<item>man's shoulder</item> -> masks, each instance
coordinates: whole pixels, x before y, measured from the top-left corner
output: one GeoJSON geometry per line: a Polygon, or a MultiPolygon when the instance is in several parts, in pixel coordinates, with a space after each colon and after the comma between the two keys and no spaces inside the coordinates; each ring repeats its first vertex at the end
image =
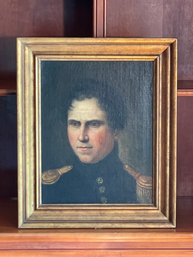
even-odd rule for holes
{"type": "Polygon", "coordinates": [[[138,201],[142,203],[152,203],[152,191],[153,183],[152,178],[153,177],[144,175],[138,171],[137,171],[128,165],[124,165],[124,169],[136,180],[136,192],[138,201]]]}
{"type": "Polygon", "coordinates": [[[64,166],[56,169],[51,169],[43,172],[42,175],[42,184],[49,185],[56,183],[60,178],[62,175],[67,173],[73,169],[73,166],[71,165],[66,165],[68,166],[64,166]]]}

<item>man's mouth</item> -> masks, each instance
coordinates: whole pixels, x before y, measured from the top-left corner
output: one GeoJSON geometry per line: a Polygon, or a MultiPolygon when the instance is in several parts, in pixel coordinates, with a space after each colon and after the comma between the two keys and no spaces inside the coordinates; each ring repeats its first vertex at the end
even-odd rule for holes
{"type": "Polygon", "coordinates": [[[92,150],[92,147],[90,146],[77,146],[78,151],[82,152],[86,152],[90,151],[91,148],[92,150]]]}

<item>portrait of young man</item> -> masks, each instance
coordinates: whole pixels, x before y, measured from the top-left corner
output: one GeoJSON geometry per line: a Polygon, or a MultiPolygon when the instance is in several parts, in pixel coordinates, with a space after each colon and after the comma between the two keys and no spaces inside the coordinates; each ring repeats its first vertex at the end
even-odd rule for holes
{"type": "MultiPolygon", "coordinates": [[[[136,192],[136,179],[130,171],[127,164],[120,159],[119,146],[120,138],[129,121],[128,112],[127,100],[119,88],[108,84],[94,78],[90,79],[84,78],[79,80],[74,80],[72,86],[64,96],[60,95],[57,102],[63,103],[59,109],[55,110],[56,113],[61,112],[61,118],[64,122],[64,130],[66,134],[66,145],[68,145],[68,151],[63,153],[64,156],[70,156],[64,165],[59,165],[43,170],[42,175],[42,203],[47,204],[134,204],[138,203],[136,192]]],[[[58,133],[58,137],[62,140],[61,136],[58,133]]]]}

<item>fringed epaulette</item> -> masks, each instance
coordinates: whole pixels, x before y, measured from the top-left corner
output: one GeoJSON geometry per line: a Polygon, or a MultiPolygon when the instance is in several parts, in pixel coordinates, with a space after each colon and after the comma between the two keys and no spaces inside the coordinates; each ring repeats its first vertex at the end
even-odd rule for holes
{"type": "Polygon", "coordinates": [[[152,177],[150,176],[146,176],[137,171],[128,165],[126,165],[128,164],[124,165],[124,169],[132,176],[135,178],[136,182],[136,193],[138,202],[147,204],[151,204],[153,200],[152,189],[153,185],[152,181],[152,177]]]}
{"type": "Polygon", "coordinates": [[[72,171],[73,166],[66,166],[56,169],[45,171],[43,172],[42,177],[42,184],[44,184],[48,185],[56,183],[60,178],[62,175],[70,171],[71,169],[72,171]]]}

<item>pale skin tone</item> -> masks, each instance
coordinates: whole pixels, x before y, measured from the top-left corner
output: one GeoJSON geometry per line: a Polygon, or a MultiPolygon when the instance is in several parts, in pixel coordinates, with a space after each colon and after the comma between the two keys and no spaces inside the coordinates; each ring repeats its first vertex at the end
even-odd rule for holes
{"type": "Polygon", "coordinates": [[[103,159],[113,150],[115,141],[117,138],[117,133],[111,129],[108,124],[107,117],[106,113],[102,110],[96,98],[89,98],[91,99],[78,100],[74,100],[68,113],[68,126],[67,130],[69,142],[74,152],[80,160],[81,162],[90,164],[99,162],[103,159]]]}

